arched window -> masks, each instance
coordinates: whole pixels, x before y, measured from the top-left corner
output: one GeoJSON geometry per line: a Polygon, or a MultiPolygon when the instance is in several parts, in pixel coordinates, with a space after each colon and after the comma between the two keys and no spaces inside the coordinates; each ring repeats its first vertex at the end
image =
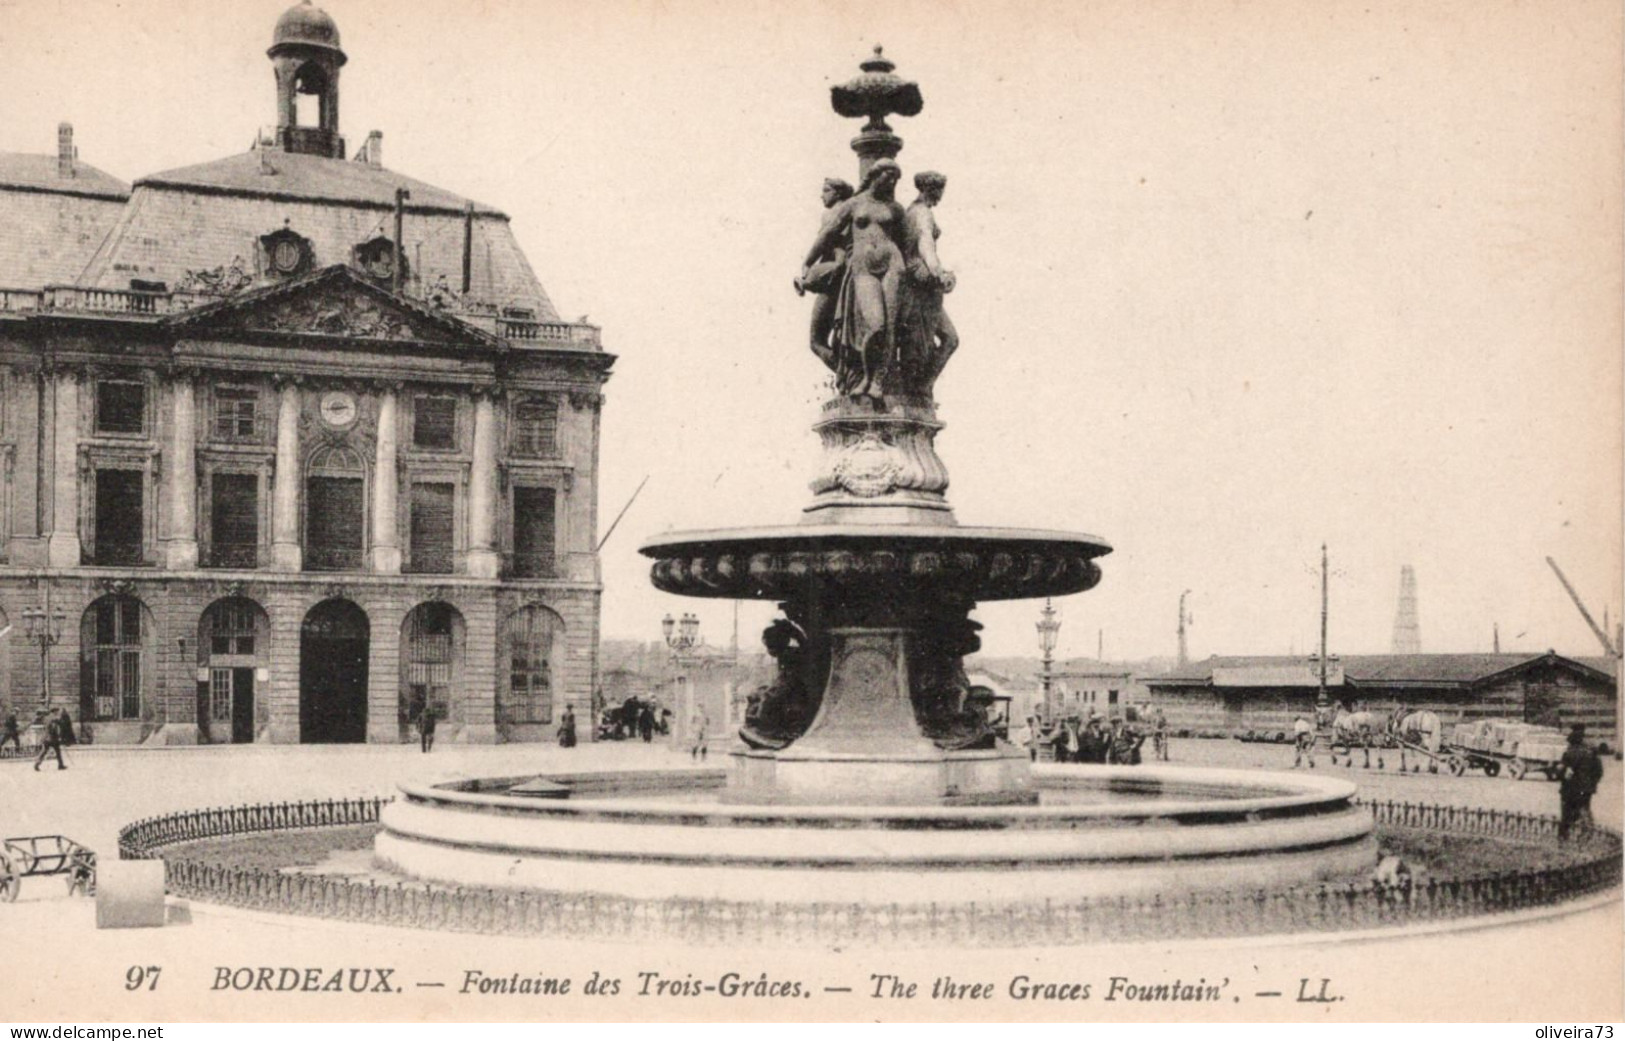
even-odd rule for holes
{"type": "Polygon", "coordinates": [[[359,570],[363,565],[365,515],[365,467],[359,454],[344,445],[321,446],[312,453],[307,469],[305,566],[307,570],[359,570]]]}
{"type": "Polygon", "coordinates": [[[530,605],[510,615],[504,626],[507,667],[503,695],[498,704],[498,722],[512,724],[533,723],[544,724],[552,722],[555,691],[555,650],[562,645],[563,621],[557,614],[540,605],[530,605]]]}
{"type": "Polygon", "coordinates": [[[408,614],[404,624],[403,677],[400,712],[404,739],[407,726],[415,724],[422,711],[430,708],[440,720],[448,720],[462,654],[463,619],[454,606],[442,602],[419,604],[408,614]]]}
{"type": "Polygon", "coordinates": [[[144,663],[145,612],[141,601],[131,596],[109,595],[96,600],[86,611],[81,624],[81,636],[84,653],[82,713],[97,721],[136,720],[141,719],[141,698],[144,663]]]}

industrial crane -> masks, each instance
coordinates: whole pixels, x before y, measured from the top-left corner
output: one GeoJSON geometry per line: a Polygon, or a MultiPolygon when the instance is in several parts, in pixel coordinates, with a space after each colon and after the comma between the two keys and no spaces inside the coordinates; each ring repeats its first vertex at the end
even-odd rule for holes
{"type": "Polygon", "coordinates": [[[1603,629],[1593,618],[1576,591],[1554,559],[1547,555],[1546,561],[1560,581],[1582,616],[1601,644],[1606,655],[1617,660],[1621,658],[1621,650],[1603,629]]]}

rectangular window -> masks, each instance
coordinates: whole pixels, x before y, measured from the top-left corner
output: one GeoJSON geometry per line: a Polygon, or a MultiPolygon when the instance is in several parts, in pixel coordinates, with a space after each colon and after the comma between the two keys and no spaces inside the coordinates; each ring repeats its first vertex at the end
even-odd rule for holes
{"type": "Polygon", "coordinates": [[[413,483],[411,491],[410,516],[410,572],[446,574],[454,570],[454,486],[449,483],[413,483]]]}
{"type": "Polygon", "coordinates": [[[228,668],[211,668],[210,695],[210,722],[229,722],[231,718],[232,690],[232,670],[228,668]]]}
{"type": "Polygon", "coordinates": [[[98,720],[140,719],[141,653],[141,604],[132,598],[108,597],[98,602],[95,608],[95,631],[94,668],[90,680],[95,702],[94,713],[98,720]]]}
{"type": "Polygon", "coordinates": [[[307,534],[305,567],[310,570],[357,570],[361,568],[363,555],[363,480],[358,478],[311,476],[307,485],[307,534]]]}
{"type": "Polygon", "coordinates": [[[553,458],[557,456],[558,410],[556,402],[548,400],[530,400],[516,404],[513,413],[513,428],[511,440],[511,450],[514,455],[533,458],[553,458]]]}
{"type": "Polygon", "coordinates": [[[143,537],[144,475],[141,471],[98,469],[95,473],[95,519],[93,563],[105,565],[136,565],[143,563],[143,537]]]}
{"type": "Polygon", "coordinates": [[[141,382],[102,380],[96,386],[95,428],[98,434],[140,434],[145,432],[146,386],[141,382]]]}
{"type": "Polygon", "coordinates": [[[211,477],[210,566],[227,568],[254,568],[258,566],[259,527],[258,478],[256,474],[216,473],[211,477]]]}
{"type": "Polygon", "coordinates": [[[516,577],[550,577],[555,571],[555,490],[551,488],[516,486],[513,490],[513,572],[516,577]]]}
{"type": "Polygon", "coordinates": [[[414,399],[413,414],[413,443],[415,448],[433,450],[453,450],[457,447],[456,426],[457,401],[454,397],[434,396],[419,396],[414,399]]]}
{"type": "Polygon", "coordinates": [[[258,432],[257,421],[258,392],[248,389],[222,387],[215,391],[214,438],[221,441],[244,442],[255,441],[258,432]]]}

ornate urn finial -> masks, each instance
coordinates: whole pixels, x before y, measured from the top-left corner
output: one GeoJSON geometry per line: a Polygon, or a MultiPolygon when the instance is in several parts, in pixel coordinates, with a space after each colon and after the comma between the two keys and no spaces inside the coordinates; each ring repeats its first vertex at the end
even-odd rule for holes
{"type": "Polygon", "coordinates": [[[859,135],[851,143],[860,160],[860,179],[877,159],[896,157],[904,142],[893,133],[886,121],[887,115],[915,116],[923,109],[923,99],[917,84],[895,75],[895,64],[884,56],[882,46],[877,44],[872,57],[860,63],[861,73],[845,83],[831,87],[831,103],[836,113],[847,118],[868,118],[859,135]]]}

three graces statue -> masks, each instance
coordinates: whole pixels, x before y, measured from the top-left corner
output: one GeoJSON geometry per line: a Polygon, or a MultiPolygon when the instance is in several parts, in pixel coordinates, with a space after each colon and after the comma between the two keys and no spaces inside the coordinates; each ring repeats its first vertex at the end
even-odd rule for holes
{"type": "Polygon", "coordinates": [[[947,178],[929,170],[914,177],[918,197],[905,210],[894,198],[902,170],[893,159],[878,159],[869,167],[856,191],[844,181],[832,178],[824,183],[823,200],[828,212],[794,282],[797,292],[816,294],[811,326],[811,350],[833,372],[837,393],[881,398],[887,396],[929,398],[936,379],[959,343],[957,333],[943,306],[943,296],[955,287],[955,277],[939,261],[935,242],[940,234],[933,211],[943,196],[947,178]]]}

